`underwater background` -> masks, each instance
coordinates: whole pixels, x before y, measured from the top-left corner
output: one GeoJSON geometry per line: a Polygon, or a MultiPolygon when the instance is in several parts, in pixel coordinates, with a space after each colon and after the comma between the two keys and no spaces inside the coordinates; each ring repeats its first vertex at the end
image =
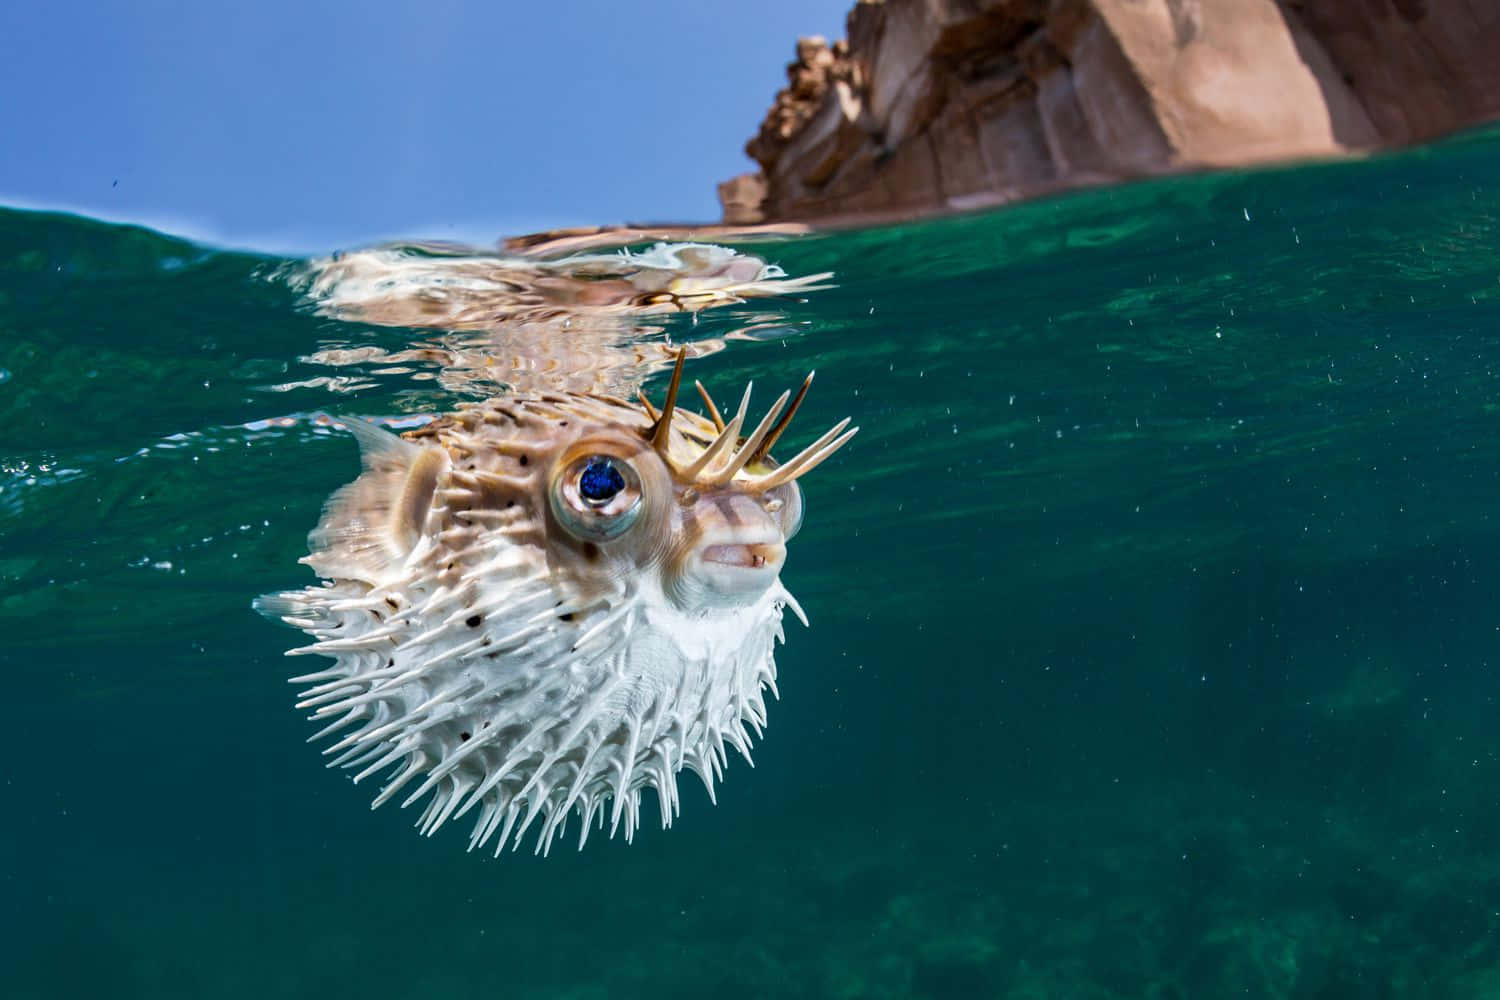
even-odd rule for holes
{"type": "Polygon", "coordinates": [[[307,667],[281,655],[301,638],[250,610],[255,595],[312,581],[299,559],[324,498],[358,472],[354,442],[302,414],[432,414],[474,395],[413,365],[334,368],[312,357],[322,350],[402,350],[425,331],[351,322],[311,308],[294,262],[203,247],[151,232],[59,215],[0,210],[0,669],[7,695],[0,741],[0,965],[7,997],[603,997],[1426,998],[1500,996],[1500,523],[1500,129],[1397,155],[1276,170],[1176,177],[911,225],[742,245],[794,276],[834,270],[836,288],[651,319],[639,336],[672,343],[723,342],[690,370],[727,399],[749,378],[772,392],[820,372],[787,453],[848,413],[864,428],[854,442],[804,481],[808,513],[782,576],[813,621],[790,626],[755,768],[732,758],[716,806],[691,782],[674,826],[550,854],[467,852],[464,825],[419,838],[415,810],[368,809],[373,789],[324,768],[286,677],[307,667]]]}

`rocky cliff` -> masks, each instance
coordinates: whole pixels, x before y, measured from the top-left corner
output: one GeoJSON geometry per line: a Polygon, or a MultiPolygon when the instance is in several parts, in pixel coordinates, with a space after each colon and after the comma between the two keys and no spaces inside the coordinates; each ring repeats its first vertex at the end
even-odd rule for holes
{"type": "Polygon", "coordinates": [[[830,46],[820,38],[801,39],[784,88],[746,151],[762,168],[719,185],[726,223],[886,216],[968,208],[1067,187],[1182,169],[1336,154],[1409,143],[1500,116],[1500,3],[1495,0],[860,0],[848,17],[848,39],[830,46]]]}

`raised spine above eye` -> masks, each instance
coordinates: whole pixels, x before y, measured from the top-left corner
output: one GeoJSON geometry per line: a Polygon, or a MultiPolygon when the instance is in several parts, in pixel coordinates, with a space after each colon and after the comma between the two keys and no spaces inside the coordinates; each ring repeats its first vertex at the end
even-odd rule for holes
{"type": "Polygon", "coordinates": [[[746,439],[740,436],[748,415],[751,386],[747,385],[735,417],[726,423],[702,383],[695,383],[707,406],[718,435],[685,464],[673,460],[671,427],[687,351],[685,347],[678,351],[665,403],[658,412],[642,390],[639,399],[652,423],[643,434],[681,480],[719,487],[733,481],[749,491],[762,492],[790,483],[815,468],[855,436],[859,428],[850,426],[847,417],[784,464],[777,467],[769,461],[769,449],[784,432],[806,397],[816,372],[810,372],[794,397],[784,391],[746,439]],[[740,478],[746,469],[752,470],[748,477],[740,478]]]}

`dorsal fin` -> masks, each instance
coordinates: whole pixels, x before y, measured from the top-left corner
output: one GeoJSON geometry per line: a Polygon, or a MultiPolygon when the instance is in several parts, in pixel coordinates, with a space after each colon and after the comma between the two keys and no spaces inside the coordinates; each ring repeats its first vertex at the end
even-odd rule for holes
{"type": "Polygon", "coordinates": [[[310,554],[305,560],[320,576],[361,580],[375,585],[385,582],[420,541],[435,493],[450,467],[446,450],[438,446],[423,446],[404,439],[367,421],[348,418],[342,421],[359,444],[364,473],[329,497],[318,525],[308,536],[310,554]]]}
{"type": "Polygon", "coordinates": [[[366,470],[378,468],[385,460],[405,461],[421,450],[419,446],[369,421],[357,418],[347,418],[340,421],[356,440],[359,446],[362,461],[366,470]]]}

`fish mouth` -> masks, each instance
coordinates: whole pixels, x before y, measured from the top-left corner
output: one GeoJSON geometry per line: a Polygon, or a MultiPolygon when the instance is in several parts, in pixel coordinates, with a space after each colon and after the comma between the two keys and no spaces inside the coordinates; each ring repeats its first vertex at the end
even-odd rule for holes
{"type": "Polygon", "coordinates": [[[704,547],[700,552],[701,560],[714,566],[753,571],[779,569],[785,557],[785,544],[778,543],[750,543],[716,544],[704,547]]]}

